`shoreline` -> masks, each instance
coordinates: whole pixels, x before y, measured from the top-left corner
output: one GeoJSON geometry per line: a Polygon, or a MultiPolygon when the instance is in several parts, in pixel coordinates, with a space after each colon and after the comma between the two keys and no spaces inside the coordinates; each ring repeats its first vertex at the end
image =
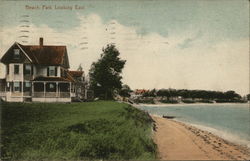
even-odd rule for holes
{"type": "Polygon", "coordinates": [[[250,103],[183,103],[171,104],[165,103],[149,104],[143,104],[139,103],[141,104],[133,104],[133,106],[151,106],[155,107],[153,106],[161,107],[166,106],[164,107],[175,106],[191,106],[206,105],[243,105],[241,104],[246,105],[250,105],[250,103]]]}
{"type": "Polygon", "coordinates": [[[154,139],[158,147],[159,155],[159,159],[168,160],[191,160],[195,159],[200,160],[208,160],[212,159],[219,160],[246,160],[250,159],[250,149],[246,146],[235,144],[209,132],[205,130],[200,129],[196,127],[179,121],[162,118],[156,115],[150,115],[156,123],[156,132],[154,132],[154,139]]]}

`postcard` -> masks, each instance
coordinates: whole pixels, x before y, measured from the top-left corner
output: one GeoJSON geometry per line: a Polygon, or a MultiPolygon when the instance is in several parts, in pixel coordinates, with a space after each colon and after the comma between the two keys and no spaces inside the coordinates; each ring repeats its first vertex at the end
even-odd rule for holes
{"type": "Polygon", "coordinates": [[[129,0],[124,1],[118,0],[38,0],[2,0],[0,5],[0,104],[2,113],[1,122],[1,160],[8,160],[195,160],[250,160],[249,115],[250,88],[249,77],[249,0],[129,0]]]}

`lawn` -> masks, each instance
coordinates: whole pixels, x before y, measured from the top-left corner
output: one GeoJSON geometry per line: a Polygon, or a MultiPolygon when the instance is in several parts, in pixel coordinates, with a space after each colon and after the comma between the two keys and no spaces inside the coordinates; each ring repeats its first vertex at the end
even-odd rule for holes
{"type": "Polygon", "coordinates": [[[127,104],[110,101],[100,101],[96,102],[60,104],[44,103],[1,103],[1,159],[4,160],[91,160],[95,159],[118,160],[139,159],[137,160],[155,159],[156,155],[156,146],[151,138],[152,130],[152,120],[149,115],[127,104]]]}

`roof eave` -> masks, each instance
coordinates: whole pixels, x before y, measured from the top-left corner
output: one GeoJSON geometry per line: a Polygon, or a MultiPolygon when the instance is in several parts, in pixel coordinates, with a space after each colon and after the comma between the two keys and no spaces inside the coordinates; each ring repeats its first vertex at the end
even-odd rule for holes
{"type": "Polygon", "coordinates": [[[32,64],[33,62],[26,52],[23,50],[19,44],[20,43],[15,42],[15,43],[21,50],[29,60],[32,64]]]}

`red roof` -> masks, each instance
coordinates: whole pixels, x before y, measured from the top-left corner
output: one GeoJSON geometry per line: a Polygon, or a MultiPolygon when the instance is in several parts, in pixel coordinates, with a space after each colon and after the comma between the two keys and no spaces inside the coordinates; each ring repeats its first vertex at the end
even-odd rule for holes
{"type": "Polygon", "coordinates": [[[140,89],[136,89],[135,92],[137,94],[142,94],[148,92],[150,90],[140,89]]]}
{"type": "Polygon", "coordinates": [[[66,67],[64,68],[69,68],[69,64],[66,46],[58,46],[38,45],[23,45],[16,42],[12,46],[3,56],[1,60],[1,62],[6,63],[8,63],[11,58],[12,50],[14,48],[20,48],[25,55],[29,58],[32,63],[42,65],[51,65],[56,66],[60,65],[66,67]]]}
{"type": "Polygon", "coordinates": [[[20,46],[34,63],[46,65],[63,65],[64,57],[67,51],[66,50],[66,46],[49,46],[31,45],[23,45],[19,44],[20,46]]]}
{"type": "Polygon", "coordinates": [[[82,71],[69,71],[69,74],[74,77],[82,77],[84,72],[82,71]]]}

